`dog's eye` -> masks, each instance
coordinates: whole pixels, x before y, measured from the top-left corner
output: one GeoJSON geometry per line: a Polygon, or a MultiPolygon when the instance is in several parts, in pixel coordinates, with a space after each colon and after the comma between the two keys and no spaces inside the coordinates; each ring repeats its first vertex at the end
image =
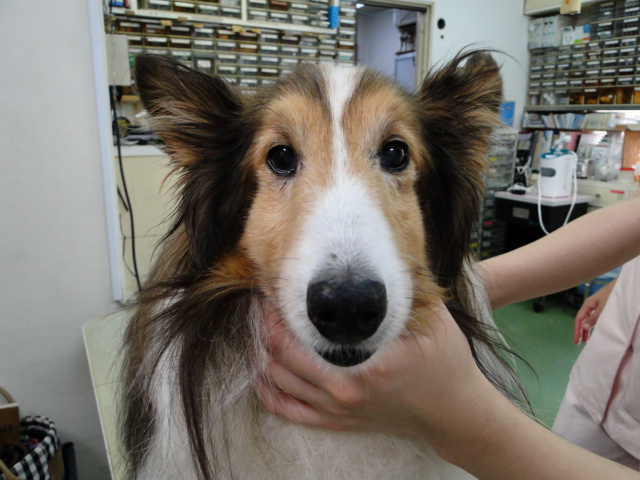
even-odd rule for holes
{"type": "Polygon", "coordinates": [[[289,146],[283,145],[279,145],[269,149],[267,156],[267,164],[274,173],[279,176],[290,176],[295,173],[297,166],[297,156],[294,150],[289,146]]]}
{"type": "Polygon", "coordinates": [[[404,142],[397,140],[393,140],[384,145],[379,154],[382,168],[388,171],[401,171],[409,164],[409,158],[408,147],[404,142]]]}

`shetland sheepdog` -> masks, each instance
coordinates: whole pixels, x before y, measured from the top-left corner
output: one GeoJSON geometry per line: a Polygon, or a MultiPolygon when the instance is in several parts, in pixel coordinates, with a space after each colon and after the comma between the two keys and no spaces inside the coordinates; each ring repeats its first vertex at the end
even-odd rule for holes
{"type": "Polygon", "coordinates": [[[177,177],[175,214],[162,251],[132,316],[125,339],[123,439],[132,478],[143,479],[393,479],[463,479],[471,476],[438,458],[429,445],[401,436],[323,431],[294,424],[265,413],[252,388],[265,360],[262,302],[268,298],[297,338],[325,368],[365,370],[379,359],[388,342],[404,332],[427,328],[424,314],[435,299],[441,297],[468,338],[478,364],[495,384],[509,395],[513,380],[500,349],[480,282],[474,275],[469,246],[483,191],[486,153],[494,127],[498,126],[502,89],[499,67],[489,53],[466,49],[441,68],[432,70],[414,95],[380,74],[360,67],[307,64],[255,94],[244,94],[224,80],[159,56],[138,56],[136,63],[136,84],[154,130],[162,140],[177,177]]]}

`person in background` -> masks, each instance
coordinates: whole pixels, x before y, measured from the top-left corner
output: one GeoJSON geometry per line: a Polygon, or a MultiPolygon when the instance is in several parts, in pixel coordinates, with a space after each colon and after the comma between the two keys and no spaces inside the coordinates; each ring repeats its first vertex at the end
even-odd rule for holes
{"type": "Polygon", "coordinates": [[[574,341],[587,341],[591,329],[597,324],[587,344],[573,367],[567,389],[553,426],[553,431],[570,441],[600,455],[640,471],[640,336],[638,331],[640,320],[640,256],[624,265],[618,278],[587,298],[576,316],[574,341]]]}
{"type": "MultiPolygon", "coordinates": [[[[311,426],[336,430],[375,431],[419,436],[429,442],[439,455],[481,479],[504,480],[549,479],[640,479],[639,473],[573,444],[543,427],[516,408],[495,389],[475,365],[467,341],[444,305],[434,305],[430,331],[417,335],[399,337],[369,369],[354,372],[325,368],[294,339],[274,307],[267,305],[265,314],[271,358],[256,390],[267,410],[284,418],[311,426]]],[[[579,218],[546,237],[515,251],[487,260],[480,265],[493,309],[512,303],[542,296],[566,289],[592,279],[640,255],[640,199],[636,198],[594,212],[579,218]]]]}

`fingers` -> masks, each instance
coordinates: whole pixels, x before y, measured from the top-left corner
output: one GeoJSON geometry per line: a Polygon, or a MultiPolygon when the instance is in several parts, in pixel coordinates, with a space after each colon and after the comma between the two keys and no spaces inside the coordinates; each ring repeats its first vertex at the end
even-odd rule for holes
{"type": "Polygon", "coordinates": [[[255,387],[256,392],[264,407],[268,412],[290,421],[310,426],[320,426],[320,417],[316,409],[310,405],[279,389],[275,384],[268,383],[263,376],[258,381],[255,387]]]}

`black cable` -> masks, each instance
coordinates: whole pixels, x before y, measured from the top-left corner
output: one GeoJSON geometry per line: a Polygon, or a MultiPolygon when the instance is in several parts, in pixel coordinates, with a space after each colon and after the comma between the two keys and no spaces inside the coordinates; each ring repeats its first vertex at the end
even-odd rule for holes
{"type": "Polygon", "coordinates": [[[120,133],[115,102],[115,87],[111,86],[110,87],[109,95],[114,124],[119,168],[121,180],[123,188],[125,204],[128,205],[129,219],[130,223],[132,250],[132,255],[133,271],[139,293],[142,290],[139,272],[137,265],[135,238],[134,220],[133,209],[131,203],[125,178],[122,155],[121,150],[120,133]]]}

